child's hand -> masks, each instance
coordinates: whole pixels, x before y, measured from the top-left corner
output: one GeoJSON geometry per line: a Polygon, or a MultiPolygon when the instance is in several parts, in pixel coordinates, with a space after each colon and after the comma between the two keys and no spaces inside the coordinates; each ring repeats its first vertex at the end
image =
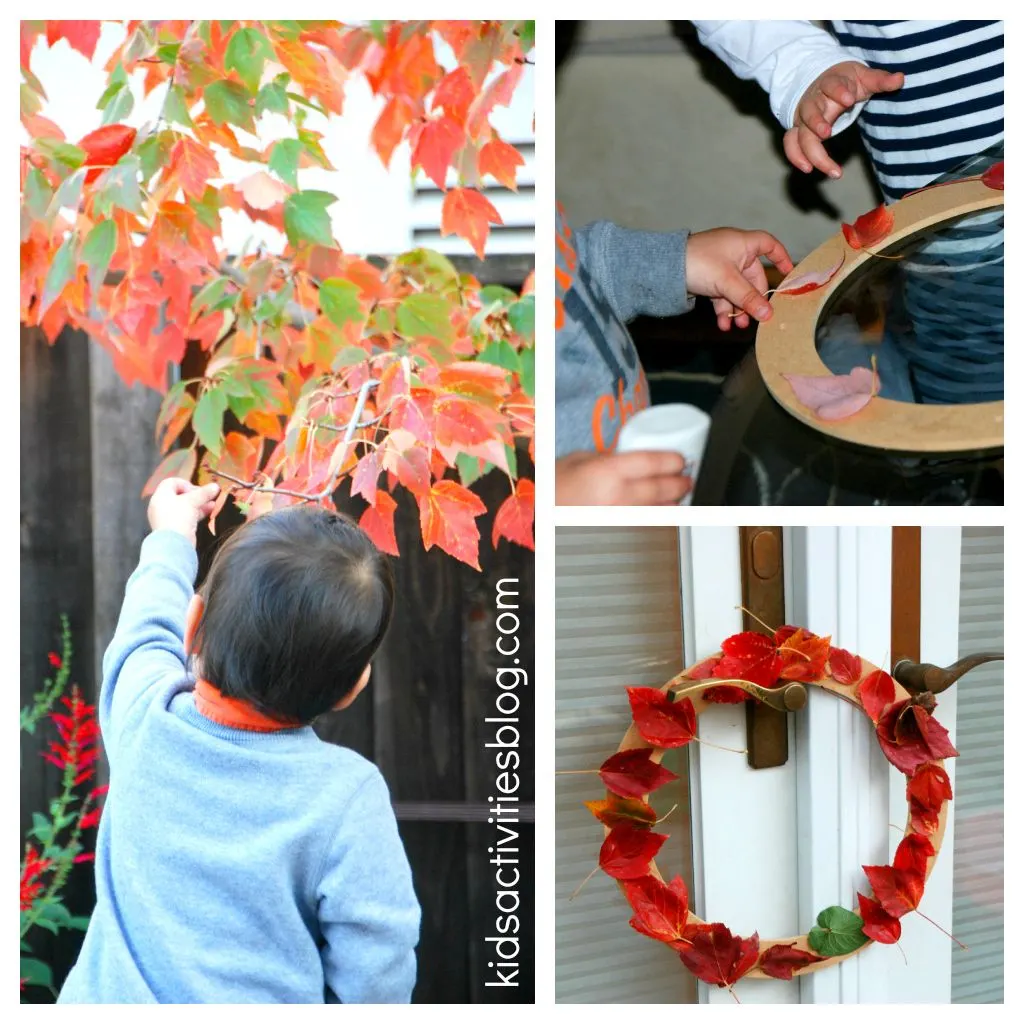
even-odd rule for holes
{"type": "Polygon", "coordinates": [[[892,92],[901,88],[904,82],[903,73],[891,73],[868,67],[854,61],[838,63],[818,77],[804,93],[798,105],[793,126],[784,135],[784,149],[787,157],[796,168],[808,174],[814,167],[833,178],[841,178],[841,168],[828,155],[821,141],[830,137],[833,124],[846,110],[880,92],[892,92]]]}
{"type": "Polygon", "coordinates": [[[719,228],[690,235],[687,242],[686,259],[686,286],[690,293],[712,297],[720,330],[729,330],[734,317],[738,328],[748,327],[750,315],[759,321],[768,320],[773,312],[764,294],[768,289],[767,278],[759,257],[766,256],[784,275],[793,269],[793,264],[784,246],[772,235],[763,231],[748,231],[731,228],[719,228]]]}
{"type": "Polygon", "coordinates": [[[692,489],[692,481],[683,475],[685,461],[678,453],[661,451],[612,453],[603,454],[580,452],[558,459],[556,463],[556,503],[562,505],[675,505],[692,489]]]}
{"type": "Polygon", "coordinates": [[[148,520],[153,531],[167,529],[181,534],[195,545],[197,524],[212,512],[220,487],[215,482],[201,487],[180,478],[168,478],[157,486],[151,498],[148,508],[148,520]]]}

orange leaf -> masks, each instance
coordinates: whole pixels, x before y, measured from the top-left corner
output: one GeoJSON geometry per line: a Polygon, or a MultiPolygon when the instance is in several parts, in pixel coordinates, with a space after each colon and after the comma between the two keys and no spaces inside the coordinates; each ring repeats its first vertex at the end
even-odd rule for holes
{"type": "Polygon", "coordinates": [[[506,499],[496,514],[492,534],[492,544],[496,547],[500,537],[504,537],[529,549],[534,551],[533,524],[534,520],[535,486],[533,481],[525,478],[520,478],[517,482],[515,492],[506,499]]]}
{"type": "Polygon", "coordinates": [[[379,550],[397,557],[399,553],[394,525],[394,514],[398,504],[393,497],[385,491],[377,491],[376,499],[360,518],[359,525],[369,535],[379,550]]]}
{"type": "Polygon", "coordinates": [[[415,137],[412,159],[413,168],[420,166],[426,175],[441,189],[445,188],[446,173],[453,160],[456,151],[461,148],[465,140],[465,132],[463,127],[449,116],[443,115],[418,125],[414,131],[415,137]]]}
{"type": "Polygon", "coordinates": [[[515,147],[496,137],[483,146],[478,157],[478,170],[481,176],[490,174],[509,189],[517,192],[516,168],[525,164],[525,160],[515,147]]]}
{"type": "Polygon", "coordinates": [[[91,61],[93,57],[100,35],[101,24],[99,20],[51,20],[46,22],[47,42],[51,47],[61,38],[65,39],[71,47],[91,61]]]}
{"type": "Polygon", "coordinates": [[[289,187],[271,176],[265,171],[259,170],[239,181],[238,186],[244,198],[249,205],[256,209],[264,211],[272,208],[283,201],[292,192],[289,187]]]}
{"type": "Polygon", "coordinates": [[[485,246],[489,232],[489,223],[501,225],[503,222],[498,212],[486,197],[474,190],[463,188],[454,188],[447,193],[443,203],[441,217],[441,235],[456,234],[469,242],[480,259],[485,259],[485,246]]]}
{"type": "Polygon", "coordinates": [[[123,155],[129,151],[136,137],[136,129],[122,124],[106,125],[87,134],[76,145],[87,154],[83,166],[94,167],[112,167],[123,155]]]}
{"type": "Polygon", "coordinates": [[[212,178],[219,176],[220,170],[217,159],[213,152],[190,138],[182,136],[171,150],[167,174],[169,184],[173,181],[173,187],[180,186],[187,198],[202,199],[208,182],[212,178]]]}
{"type": "Polygon", "coordinates": [[[418,498],[422,538],[426,549],[430,550],[435,545],[454,557],[477,569],[481,568],[478,560],[479,532],[475,519],[487,511],[479,497],[460,484],[450,480],[440,480],[435,483],[427,494],[418,498]]]}
{"type": "Polygon", "coordinates": [[[432,109],[442,108],[449,115],[460,124],[464,124],[471,105],[477,94],[467,68],[461,65],[442,79],[434,93],[431,106],[432,109]]]}
{"type": "Polygon", "coordinates": [[[406,131],[419,111],[417,107],[408,97],[397,95],[388,100],[375,123],[371,133],[371,143],[385,167],[389,166],[393,152],[404,136],[406,131]]]}
{"type": "Polygon", "coordinates": [[[891,231],[894,224],[895,216],[892,207],[882,204],[880,206],[857,218],[853,225],[842,224],[843,233],[849,245],[854,249],[869,248],[884,239],[891,231]]]}
{"type": "Polygon", "coordinates": [[[471,401],[453,396],[445,396],[438,399],[434,405],[436,443],[440,446],[471,446],[485,442],[493,436],[492,426],[481,416],[483,409],[471,401]]]}

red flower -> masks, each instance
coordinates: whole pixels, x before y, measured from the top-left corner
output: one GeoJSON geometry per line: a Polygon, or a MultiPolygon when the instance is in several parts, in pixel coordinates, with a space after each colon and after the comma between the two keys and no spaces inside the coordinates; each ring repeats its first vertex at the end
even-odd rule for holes
{"type": "Polygon", "coordinates": [[[20,884],[20,907],[22,911],[29,909],[44,887],[41,877],[51,865],[51,860],[40,858],[37,850],[32,847],[28,847],[24,864],[22,870],[20,884]]]}
{"type": "Polygon", "coordinates": [[[62,658],[55,652],[50,651],[48,655],[48,660],[51,666],[58,669],[62,668],[62,658]]]}
{"type": "Polygon", "coordinates": [[[48,751],[42,755],[47,761],[64,770],[71,769],[75,772],[74,785],[78,785],[95,775],[95,763],[98,757],[99,728],[95,715],[95,707],[82,700],[80,690],[74,686],[70,697],[61,698],[69,714],[54,714],[50,716],[58,730],[60,741],[51,741],[48,751]]]}

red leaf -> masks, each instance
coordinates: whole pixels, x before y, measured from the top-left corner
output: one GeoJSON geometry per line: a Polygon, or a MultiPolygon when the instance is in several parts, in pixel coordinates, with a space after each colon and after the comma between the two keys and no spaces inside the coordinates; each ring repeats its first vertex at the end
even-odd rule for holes
{"type": "Polygon", "coordinates": [[[638,748],[618,752],[607,759],[600,768],[599,775],[608,790],[619,796],[639,798],[678,778],[674,773],[650,759],[650,750],[646,748],[638,748]]]}
{"type": "Polygon", "coordinates": [[[515,147],[496,137],[483,146],[478,157],[478,170],[481,177],[489,173],[502,184],[513,191],[517,191],[516,168],[525,165],[525,160],[515,147]]]}
{"type": "MultiPolygon", "coordinates": [[[[187,198],[199,199],[203,197],[208,181],[212,178],[219,176],[220,170],[217,158],[211,150],[188,137],[182,135],[171,150],[167,172],[168,180],[181,187],[187,198]]],[[[262,209],[269,208],[252,202],[243,182],[241,190],[245,199],[255,207],[262,209]]]]}
{"type": "Polygon", "coordinates": [[[501,225],[503,222],[498,212],[486,197],[474,190],[463,188],[453,188],[445,195],[441,215],[441,236],[456,234],[469,242],[480,259],[485,259],[485,247],[489,232],[489,223],[501,225]]]}
{"type": "Polygon", "coordinates": [[[982,182],[991,189],[1004,191],[1004,161],[999,161],[991,166],[981,177],[982,182]]]}
{"type": "Polygon", "coordinates": [[[869,938],[884,944],[892,944],[898,941],[901,935],[901,924],[899,920],[893,917],[875,900],[858,893],[859,909],[860,915],[863,920],[862,930],[869,938]]]}
{"type": "Polygon", "coordinates": [[[820,637],[801,628],[797,628],[794,632],[787,636],[777,649],[782,662],[780,677],[788,681],[800,681],[804,682],[821,679],[825,671],[825,665],[829,655],[831,641],[831,637],[820,637]]]}
{"type": "Polygon", "coordinates": [[[377,491],[376,500],[364,512],[359,521],[359,525],[371,538],[379,550],[397,557],[399,553],[394,525],[394,514],[398,503],[385,491],[377,491]]]}
{"type": "Polygon", "coordinates": [[[445,395],[436,400],[434,407],[434,420],[436,444],[443,447],[456,446],[468,447],[485,442],[494,436],[492,428],[483,415],[483,408],[477,403],[457,396],[445,395]]]}
{"type": "Polygon", "coordinates": [[[949,739],[948,731],[923,708],[909,700],[903,700],[888,707],[878,721],[876,731],[883,752],[890,762],[906,775],[911,776],[926,762],[959,755],[949,739]]]}
{"type": "Polygon", "coordinates": [[[672,701],[669,695],[656,688],[646,687],[626,687],[634,722],[644,740],[656,747],[665,748],[679,747],[688,743],[693,739],[696,729],[696,715],[692,701],[688,698],[678,701],[672,701]]]}
{"type": "Polygon", "coordinates": [[[602,845],[599,857],[600,868],[612,877],[618,879],[635,879],[649,874],[651,862],[669,836],[624,824],[615,827],[611,830],[602,845]]]}
{"type": "Polygon", "coordinates": [[[460,484],[450,480],[439,480],[432,486],[427,494],[418,497],[421,531],[426,551],[436,545],[457,559],[478,569],[479,532],[474,519],[487,511],[481,499],[460,484]]]}
{"type": "Polygon", "coordinates": [[[442,78],[433,95],[431,110],[442,109],[459,124],[464,124],[470,107],[476,94],[468,69],[461,65],[442,78]]]}
{"type": "Polygon", "coordinates": [[[444,189],[447,170],[452,163],[455,153],[465,142],[465,131],[462,125],[446,115],[430,119],[417,126],[410,138],[415,137],[412,159],[412,167],[421,167],[426,175],[436,184],[439,189],[444,189]]]}
{"type": "Polygon", "coordinates": [[[794,972],[810,964],[821,962],[826,958],[817,955],[807,950],[797,948],[795,943],[773,945],[764,952],[758,965],[761,970],[770,977],[787,981],[792,980],[794,972]]]}
{"type": "Polygon", "coordinates": [[[714,678],[741,678],[765,687],[772,687],[778,681],[781,663],[774,639],[756,632],[746,631],[727,638],[722,645],[723,655],[712,672],[714,678]]]}
{"type": "Polygon", "coordinates": [[[685,678],[693,680],[703,680],[712,677],[715,667],[721,659],[721,655],[715,655],[700,662],[685,673],[685,678]]]}
{"type": "Polygon", "coordinates": [[[789,383],[798,401],[823,421],[836,421],[850,417],[863,409],[878,391],[878,377],[876,372],[863,367],[855,367],[849,374],[815,376],[783,373],[782,375],[789,383]]]}
{"type": "Polygon", "coordinates": [[[352,475],[351,486],[351,495],[360,495],[371,505],[375,505],[377,494],[377,482],[380,472],[378,450],[371,450],[361,458],[352,475]]]}
{"type": "Polygon", "coordinates": [[[417,105],[406,96],[398,95],[388,99],[372,130],[371,137],[372,144],[384,166],[388,167],[394,150],[401,141],[408,127],[418,113],[417,105]]]}
{"type": "Polygon", "coordinates": [[[136,136],[136,129],[123,124],[114,124],[105,126],[87,134],[76,145],[87,154],[83,166],[94,167],[111,167],[126,153],[130,150],[136,136]]]}
{"type": "Polygon", "coordinates": [[[389,463],[401,484],[418,498],[425,497],[430,494],[431,478],[429,459],[429,455],[426,449],[419,447],[411,447],[393,459],[393,464],[389,463]]]}
{"type": "Polygon", "coordinates": [[[626,897],[635,913],[629,923],[635,930],[654,939],[671,944],[682,942],[688,916],[687,893],[682,879],[677,877],[670,886],[651,875],[642,878],[625,882],[623,887],[626,897]]]}
{"type": "Polygon", "coordinates": [[[872,887],[874,895],[886,913],[894,918],[899,918],[917,907],[924,893],[927,858],[935,853],[928,838],[914,834],[905,837],[897,849],[893,866],[864,866],[865,873],[872,887]]]}
{"type": "Polygon", "coordinates": [[[836,682],[845,685],[851,685],[860,679],[862,668],[861,658],[843,649],[832,646],[829,658],[829,666],[832,677],[836,682]]]}
{"type": "Polygon", "coordinates": [[[735,936],[723,923],[692,925],[685,930],[685,939],[690,945],[681,949],[680,958],[685,966],[699,979],[719,987],[730,987],[755,965],[759,954],[759,938],[757,933],[746,939],[735,936]]]}
{"type": "Polygon", "coordinates": [[[953,797],[950,780],[944,768],[939,764],[928,762],[918,768],[907,784],[906,794],[911,816],[911,824],[916,831],[927,834],[933,833],[938,829],[939,815],[945,802],[953,797]]]}
{"type": "Polygon", "coordinates": [[[845,252],[843,252],[837,262],[825,270],[814,272],[809,272],[787,279],[781,286],[776,289],[776,294],[783,294],[798,295],[817,290],[833,278],[845,261],[845,252]]]}
{"type": "Polygon", "coordinates": [[[652,827],[657,819],[657,813],[650,805],[641,799],[612,796],[603,800],[595,801],[586,801],[585,805],[600,822],[610,828],[627,823],[633,827],[652,827]]]}
{"type": "Polygon", "coordinates": [[[47,44],[52,47],[59,39],[63,38],[67,40],[70,46],[91,61],[93,57],[100,35],[101,24],[99,20],[51,20],[46,22],[47,44]]]}
{"type": "Polygon", "coordinates": [[[849,245],[854,249],[870,248],[885,238],[893,228],[895,217],[892,207],[883,204],[858,218],[853,225],[842,223],[842,230],[849,245]]]}
{"type": "Polygon", "coordinates": [[[865,710],[876,726],[885,708],[895,700],[895,687],[893,679],[885,671],[877,670],[867,676],[859,685],[856,692],[865,710]]]}
{"type": "Polygon", "coordinates": [[[492,534],[492,544],[496,547],[500,537],[504,537],[529,549],[534,550],[533,526],[534,520],[535,485],[533,481],[526,478],[520,478],[516,484],[515,492],[506,499],[500,507],[495,517],[492,534]]]}

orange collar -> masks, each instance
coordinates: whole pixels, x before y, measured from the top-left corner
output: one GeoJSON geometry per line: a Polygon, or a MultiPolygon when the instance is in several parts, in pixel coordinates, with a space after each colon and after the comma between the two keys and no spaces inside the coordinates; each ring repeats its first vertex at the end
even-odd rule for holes
{"type": "Polygon", "coordinates": [[[196,708],[201,715],[214,722],[235,729],[258,732],[272,732],[300,727],[301,722],[283,722],[264,714],[245,701],[225,696],[214,686],[204,679],[197,679],[194,689],[194,696],[196,708]]]}

